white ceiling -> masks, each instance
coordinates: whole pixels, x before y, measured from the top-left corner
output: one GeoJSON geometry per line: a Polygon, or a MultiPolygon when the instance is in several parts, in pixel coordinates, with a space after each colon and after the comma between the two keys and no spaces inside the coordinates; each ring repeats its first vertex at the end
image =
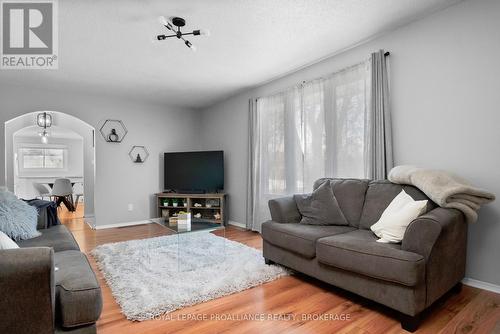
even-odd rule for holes
{"type": "Polygon", "coordinates": [[[9,70],[0,72],[0,82],[42,86],[56,89],[60,88],[121,94],[167,104],[198,108],[210,105],[239,91],[265,82],[332,54],[373,36],[390,30],[430,13],[456,3],[461,0],[198,0],[106,0],[59,0],[59,70],[15,71],[9,70]],[[165,33],[156,18],[162,14],[166,17],[181,16],[187,20],[186,30],[206,28],[213,34],[209,37],[197,36],[189,39],[198,47],[198,52],[193,52],[177,39],[169,39],[160,43],[152,43],[153,37],[159,33],[165,33]]]}
{"type": "MultiPolygon", "coordinates": [[[[83,139],[80,135],[74,131],[69,129],[56,126],[52,126],[47,129],[50,138],[69,139],[83,139]]],[[[39,133],[44,130],[36,125],[32,126],[26,127],[17,131],[13,136],[20,137],[39,137],[39,133]]]]}

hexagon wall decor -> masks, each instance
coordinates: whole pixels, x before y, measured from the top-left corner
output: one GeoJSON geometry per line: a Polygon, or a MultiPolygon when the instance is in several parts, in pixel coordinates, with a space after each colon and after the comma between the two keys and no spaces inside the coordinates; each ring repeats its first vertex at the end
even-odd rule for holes
{"type": "Polygon", "coordinates": [[[100,133],[106,142],[115,143],[121,143],[124,138],[127,135],[128,131],[124,124],[121,120],[107,119],[103,124],[100,129],[100,133]]]}
{"type": "Polygon", "coordinates": [[[146,147],[144,146],[134,145],[129,152],[129,158],[130,156],[132,162],[137,163],[144,163],[147,159],[149,157],[149,153],[146,147]]]}

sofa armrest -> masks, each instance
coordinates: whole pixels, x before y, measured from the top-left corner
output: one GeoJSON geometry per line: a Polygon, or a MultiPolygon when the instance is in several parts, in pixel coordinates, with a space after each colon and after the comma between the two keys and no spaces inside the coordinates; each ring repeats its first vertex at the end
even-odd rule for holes
{"type": "MultiPolygon", "coordinates": [[[[423,256],[427,260],[430,256],[434,246],[439,238],[443,238],[446,232],[456,229],[466,228],[464,218],[461,212],[457,210],[438,207],[412,221],[407,228],[402,243],[402,250],[414,252],[423,256]]],[[[465,247],[465,245],[461,245],[460,246],[465,247]]]]}
{"type": "Polygon", "coordinates": [[[402,249],[420,254],[426,259],[426,307],[430,305],[463,279],[465,274],[467,243],[467,225],[464,215],[459,211],[455,209],[436,208],[428,213],[416,219],[408,226],[402,242],[402,249]]]}
{"type": "Polygon", "coordinates": [[[34,247],[30,248],[24,248],[0,250],[0,290],[2,294],[0,301],[0,333],[54,333],[54,325],[55,290],[54,269],[54,254],[52,248],[44,247],[34,247]]]}
{"type": "Polygon", "coordinates": [[[280,223],[299,223],[301,219],[301,216],[293,196],[288,196],[269,200],[268,204],[270,211],[271,216],[273,221],[280,223]]]}

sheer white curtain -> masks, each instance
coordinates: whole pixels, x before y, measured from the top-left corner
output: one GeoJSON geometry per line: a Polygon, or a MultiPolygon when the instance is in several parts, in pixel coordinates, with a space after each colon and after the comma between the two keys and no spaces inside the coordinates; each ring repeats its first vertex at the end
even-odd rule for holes
{"type": "Polygon", "coordinates": [[[270,199],[296,193],[311,192],[314,180],[323,177],[366,177],[370,167],[367,158],[370,154],[367,144],[371,135],[370,119],[371,63],[366,61],[325,78],[315,80],[288,89],[272,96],[263,97],[251,102],[250,113],[250,164],[247,227],[260,232],[260,225],[270,218],[267,204],[270,199]]]}

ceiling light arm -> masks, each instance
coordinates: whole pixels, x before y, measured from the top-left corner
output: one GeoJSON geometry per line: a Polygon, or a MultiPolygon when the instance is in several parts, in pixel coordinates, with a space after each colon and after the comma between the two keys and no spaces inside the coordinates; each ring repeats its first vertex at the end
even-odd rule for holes
{"type": "Polygon", "coordinates": [[[200,36],[198,35],[209,35],[209,32],[206,30],[194,30],[191,32],[184,33],[180,34],[183,36],[188,35],[200,36]]]}
{"type": "Polygon", "coordinates": [[[157,40],[165,40],[166,38],[177,37],[177,35],[175,34],[171,35],[157,35],[157,40]]]}
{"type": "Polygon", "coordinates": [[[157,39],[159,40],[163,40],[167,38],[176,37],[180,39],[182,39],[182,36],[191,35],[201,35],[194,32],[189,32],[191,33],[184,33],[168,35],[157,35],[157,39]]]}

